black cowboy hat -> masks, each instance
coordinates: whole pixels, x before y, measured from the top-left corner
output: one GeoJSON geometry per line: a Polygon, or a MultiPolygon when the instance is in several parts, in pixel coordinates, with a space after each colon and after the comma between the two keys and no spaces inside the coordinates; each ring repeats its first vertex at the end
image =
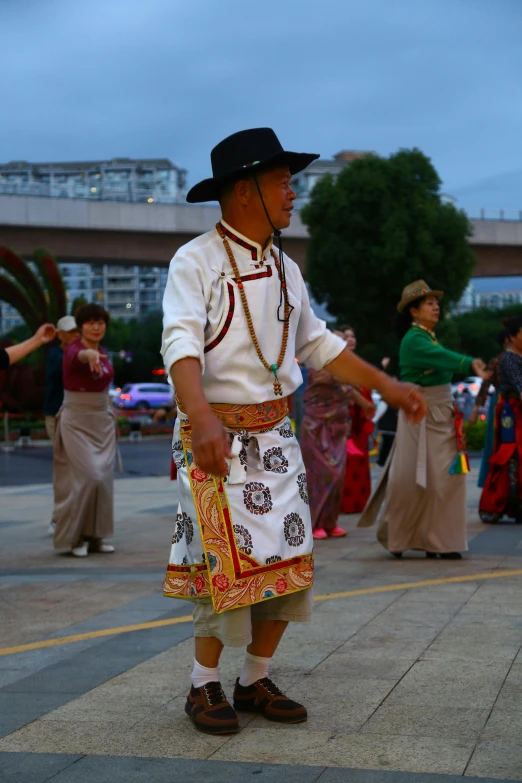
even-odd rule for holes
{"type": "Polygon", "coordinates": [[[287,164],[292,175],[301,171],[320,156],[316,154],[300,153],[285,151],[273,130],[269,128],[255,128],[238,132],[226,138],[212,149],[211,158],[213,177],[201,181],[188,192],[186,199],[190,204],[218,200],[222,186],[235,179],[243,172],[247,175],[254,169],[287,164]]]}

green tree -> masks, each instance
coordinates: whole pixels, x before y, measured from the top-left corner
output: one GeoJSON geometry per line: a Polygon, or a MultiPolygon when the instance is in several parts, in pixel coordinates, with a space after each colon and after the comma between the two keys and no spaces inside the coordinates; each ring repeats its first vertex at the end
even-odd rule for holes
{"type": "Polygon", "coordinates": [[[300,213],[310,232],[307,260],[307,276],[314,298],[326,305],[330,313],[339,321],[350,322],[357,331],[361,353],[375,363],[384,355],[397,355],[398,343],[392,327],[398,301],[404,286],[417,279],[425,279],[431,287],[445,290],[445,304],[457,301],[464,292],[474,266],[474,256],[467,241],[472,229],[465,214],[441,199],[439,176],[430,160],[418,149],[400,151],[388,158],[371,155],[354,161],[341,172],[335,182],[328,174],[314,188],[310,202],[300,213]]]}
{"type": "Polygon", "coordinates": [[[79,295],[73,300],[71,306],[70,311],[71,315],[75,315],[78,309],[84,305],[89,303],[85,296],[79,295]]]}
{"type": "Polygon", "coordinates": [[[114,363],[116,380],[119,385],[129,382],[150,382],[154,380],[153,370],[163,369],[163,361],[160,353],[162,329],[162,313],[158,311],[146,315],[138,320],[126,321],[122,319],[111,319],[104,344],[106,348],[115,353],[113,359],[114,363]],[[128,361],[119,357],[119,351],[130,351],[132,355],[132,361],[128,361]]]}
{"type": "Polygon", "coordinates": [[[478,356],[487,361],[501,351],[496,339],[497,335],[502,328],[502,320],[509,316],[522,315],[522,304],[513,304],[500,309],[481,308],[449,318],[443,319],[437,329],[437,334],[446,346],[472,356],[478,356]]]}

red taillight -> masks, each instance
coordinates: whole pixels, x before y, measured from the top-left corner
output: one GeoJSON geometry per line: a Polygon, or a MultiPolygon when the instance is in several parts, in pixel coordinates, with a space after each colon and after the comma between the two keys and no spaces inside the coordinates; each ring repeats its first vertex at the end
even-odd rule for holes
{"type": "Polygon", "coordinates": [[[129,394],[124,393],[120,394],[120,399],[123,400],[130,401],[131,399],[131,398],[130,394],[129,394]]]}

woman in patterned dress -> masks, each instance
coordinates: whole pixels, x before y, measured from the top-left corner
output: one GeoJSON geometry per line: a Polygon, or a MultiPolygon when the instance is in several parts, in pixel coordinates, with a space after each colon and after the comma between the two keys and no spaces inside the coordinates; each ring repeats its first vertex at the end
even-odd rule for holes
{"type": "Polygon", "coordinates": [[[479,513],[482,520],[487,523],[498,522],[504,514],[522,523],[522,492],[521,488],[522,448],[522,316],[517,316],[504,321],[510,338],[508,345],[501,355],[498,370],[498,382],[499,398],[495,408],[495,441],[493,455],[489,461],[490,466],[479,505],[479,513]]]}
{"type": "MultiPolygon", "coordinates": [[[[347,532],[336,523],[341,510],[342,490],[346,464],[346,444],[349,432],[350,399],[351,387],[341,384],[326,370],[315,370],[309,369],[304,395],[304,414],[302,423],[300,444],[305,465],[314,539],[325,539],[329,537],[343,537],[347,532]]],[[[345,339],[343,331],[334,332],[345,339]]]]}
{"type": "MultiPolygon", "coordinates": [[[[341,512],[345,514],[359,513],[363,511],[371,493],[371,485],[368,440],[374,428],[371,419],[375,412],[370,389],[353,389],[353,393],[349,411],[351,424],[350,439],[347,443],[347,452],[346,465],[342,495],[341,512]]],[[[356,336],[352,327],[344,325],[341,329],[349,349],[355,351],[357,344],[356,336]]]]}

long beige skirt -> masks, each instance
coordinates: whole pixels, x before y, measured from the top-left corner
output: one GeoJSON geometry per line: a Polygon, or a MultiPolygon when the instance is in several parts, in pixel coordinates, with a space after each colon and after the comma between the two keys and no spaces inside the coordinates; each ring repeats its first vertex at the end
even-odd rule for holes
{"type": "Polygon", "coordinates": [[[390,552],[402,552],[406,550],[420,550],[438,553],[467,551],[466,524],[466,476],[462,474],[450,475],[449,470],[457,452],[453,400],[450,384],[422,389],[428,404],[428,413],[424,421],[413,425],[400,412],[396,439],[377,487],[358,523],[358,527],[367,527],[379,521],[377,539],[390,552]]]}
{"type": "Polygon", "coordinates": [[[105,538],[113,535],[113,490],[116,443],[115,416],[110,409],[107,393],[66,392],[63,405],[56,417],[56,430],[54,442],[54,492],[55,504],[54,517],[56,524],[54,539],[54,549],[61,550],[76,546],[85,538],[105,538]]]}

